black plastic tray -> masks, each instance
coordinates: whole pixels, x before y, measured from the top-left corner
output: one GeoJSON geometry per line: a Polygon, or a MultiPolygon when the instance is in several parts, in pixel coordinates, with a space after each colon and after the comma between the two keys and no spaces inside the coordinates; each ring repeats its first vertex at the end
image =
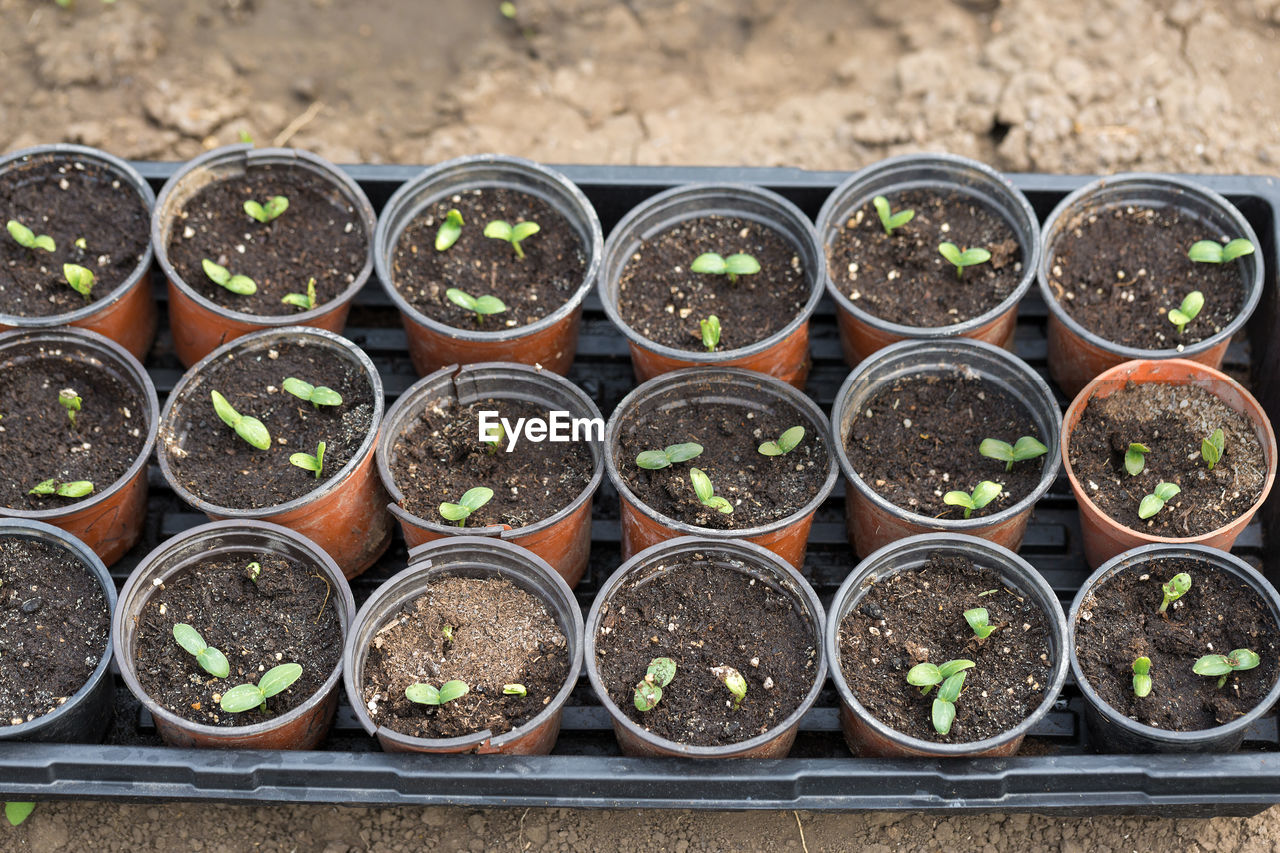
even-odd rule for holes
{"type": "MultiPolygon", "coordinates": [[[[1070,682],[1053,711],[1036,727],[1017,758],[970,760],[876,760],[851,757],[839,733],[836,696],[828,686],[804,721],[789,759],[716,762],[620,757],[607,717],[583,677],[570,700],[554,755],[541,757],[391,755],[382,753],[342,703],[333,732],[317,752],[189,751],[161,746],[151,720],[117,680],[117,715],[106,745],[0,744],[0,798],[60,798],[504,806],[634,807],[1052,811],[1057,813],[1144,812],[1192,816],[1253,814],[1280,801],[1280,740],[1274,715],[1261,719],[1237,754],[1205,756],[1121,756],[1092,753],[1077,689],[1070,682]]],[[[763,185],[785,194],[812,216],[845,173],[763,168],[570,167],[563,169],[592,198],[606,231],[631,207],[654,192],[688,181],[736,181],[763,185]]],[[[1272,177],[1198,177],[1239,205],[1262,239],[1268,291],[1245,340],[1234,342],[1227,355],[1227,371],[1256,387],[1274,420],[1280,410],[1280,389],[1270,389],[1273,327],[1280,322],[1275,299],[1280,188],[1272,177]]],[[[1081,554],[1075,503],[1061,476],[1036,509],[1022,552],[1045,576],[1066,605],[1088,573],[1081,554]]],[[[624,338],[611,327],[593,293],[587,300],[577,361],[570,377],[594,397],[606,415],[634,384],[624,338]]],[[[415,381],[397,314],[377,282],[370,282],[357,301],[345,335],[367,350],[382,373],[389,399],[415,381]]],[[[814,521],[806,572],[826,604],[855,561],[844,538],[841,483],[814,521]]],[[[152,464],[150,513],[145,541],[112,570],[118,584],[157,542],[206,520],[176,499],[152,464]]],[[[585,610],[602,580],[620,563],[616,494],[606,481],[596,498],[590,571],[576,590],[585,610]]],[[[810,393],[827,411],[847,370],[840,358],[832,303],[824,299],[813,321],[810,393]]],[[[1046,376],[1045,307],[1034,287],[1020,307],[1016,352],[1046,376]]],[[[1086,177],[1026,174],[1012,176],[1041,216],[1086,177]]],[[[363,185],[377,208],[418,168],[398,166],[351,166],[348,171],[363,185]]],[[[163,396],[182,374],[165,327],[147,365],[163,396]]],[[[383,580],[406,563],[399,535],[378,566],[352,583],[358,605],[383,580]]],[[[1237,542],[1236,552],[1258,567],[1271,558],[1263,549],[1263,522],[1253,522],[1237,542]]],[[[141,163],[136,166],[157,186],[176,168],[172,163],[141,163]]]]}

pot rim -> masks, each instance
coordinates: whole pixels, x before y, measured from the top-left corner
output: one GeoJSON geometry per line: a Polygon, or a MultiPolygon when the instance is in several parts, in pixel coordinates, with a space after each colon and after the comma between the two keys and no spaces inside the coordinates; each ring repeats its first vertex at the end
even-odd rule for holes
{"type": "Polygon", "coordinates": [[[711,378],[728,379],[734,384],[751,383],[760,394],[788,404],[810,417],[811,426],[820,431],[825,442],[831,443],[830,427],[825,414],[809,396],[783,380],[743,368],[724,366],[683,368],[661,374],[637,386],[618,403],[606,423],[603,446],[604,467],[621,500],[630,504],[647,517],[684,537],[698,537],[711,540],[726,541],[754,538],[783,529],[815,513],[834,489],[839,470],[834,449],[827,446],[827,474],[814,496],[804,505],[787,516],[762,525],[748,528],[718,529],[701,527],[672,518],[652,508],[633,492],[623,478],[614,449],[622,424],[636,404],[666,391],[669,386],[680,386],[711,378]]]}
{"type": "Polygon", "coordinates": [[[144,470],[156,445],[161,419],[157,393],[148,373],[138,361],[120,344],[92,330],[71,326],[42,329],[17,329],[0,334],[0,353],[10,345],[30,342],[77,346],[82,352],[98,348],[100,355],[109,356],[103,361],[115,360],[115,366],[122,377],[131,379],[134,391],[141,397],[149,419],[149,428],[143,446],[124,473],[106,488],[86,498],[61,507],[38,510],[11,508],[0,509],[0,515],[16,519],[39,521],[57,521],[83,512],[113,499],[133,482],[134,478],[144,470]]]}
{"type": "Polygon", "coordinates": [[[1051,319],[1057,320],[1073,334],[1097,348],[1127,360],[1161,360],[1190,357],[1205,352],[1226,341],[1242,330],[1260,302],[1264,286],[1264,264],[1259,253],[1253,256],[1254,275],[1242,281],[1245,291],[1245,299],[1240,311],[1216,334],[1182,348],[1150,349],[1115,343],[1084,327],[1064,309],[1052,292],[1048,279],[1053,256],[1052,248],[1057,238],[1055,230],[1062,219],[1090,196],[1106,188],[1131,185],[1135,189],[1151,186],[1167,189],[1194,196],[1217,208],[1238,230],[1241,236],[1250,240],[1260,254],[1262,245],[1255,231],[1240,211],[1220,193],[1189,179],[1150,172],[1130,172],[1096,179],[1073,191],[1061,200],[1045,220],[1042,231],[1042,250],[1039,264],[1035,272],[1040,293],[1050,312],[1051,319]]]}
{"type": "MultiPolygon", "coordinates": [[[[313,567],[324,573],[334,590],[335,608],[344,640],[354,625],[354,599],[342,571],[325,551],[309,539],[280,525],[254,520],[220,520],[206,523],[184,531],[163,542],[147,555],[130,574],[120,592],[121,606],[117,607],[112,620],[112,640],[116,641],[124,634],[124,621],[134,615],[126,605],[138,586],[143,573],[174,549],[188,545],[192,539],[212,538],[229,531],[250,532],[266,532],[289,540],[313,559],[313,567]]],[[[283,727],[308,714],[327,699],[341,677],[343,665],[341,656],[324,682],[304,701],[289,711],[262,722],[249,725],[223,727],[194,722],[165,709],[142,688],[135,671],[133,649],[125,650],[120,642],[115,642],[114,660],[127,688],[151,714],[175,727],[203,737],[222,740],[255,736],[283,727]]],[[[149,590],[138,592],[139,606],[149,600],[149,590]]]]}
{"type": "Polygon", "coordinates": [[[828,675],[828,658],[822,641],[827,620],[826,614],[816,593],[802,575],[788,562],[767,549],[746,540],[724,540],[693,536],[682,536],[655,544],[626,560],[600,587],[594,598],[584,625],[583,659],[589,680],[601,704],[609,714],[615,726],[620,726],[637,739],[689,758],[727,758],[751,751],[773,741],[786,731],[797,726],[816,701],[828,675]],[[742,741],[715,746],[684,744],[659,736],[637,725],[612,701],[596,664],[596,636],[603,606],[630,575],[656,561],[675,559],[687,553],[713,550],[759,569],[765,569],[790,584],[801,602],[808,605],[817,659],[812,685],[802,701],[788,716],[765,732],[742,741]]]}
{"type": "Polygon", "coordinates": [[[233,339],[219,346],[186,371],[168,395],[164,409],[159,418],[159,433],[167,438],[156,445],[156,457],[162,476],[182,501],[202,512],[235,520],[267,519],[288,513],[322,499],[341,489],[375,448],[383,417],[384,401],[382,382],[378,370],[365,352],[346,338],[323,329],[306,326],[261,329],[233,339]],[[262,341],[283,341],[299,337],[311,338],[331,351],[342,353],[361,367],[371,384],[374,409],[372,423],[357,451],[339,471],[319,483],[315,489],[284,503],[258,508],[234,508],[218,505],[194,494],[176,477],[171,465],[168,449],[173,421],[177,418],[182,396],[209,364],[229,353],[246,349],[262,341]]]}
{"type": "MultiPolygon", "coordinates": [[[[848,313],[864,324],[902,338],[918,340],[939,340],[963,336],[993,322],[1017,307],[1032,285],[1043,254],[1039,220],[1025,195],[1002,174],[985,163],[958,155],[940,152],[900,155],[877,161],[855,172],[834,189],[823,204],[817,219],[817,235],[821,249],[822,277],[825,289],[841,310],[848,313]],[[886,320],[865,310],[843,293],[830,274],[830,264],[826,254],[828,234],[833,232],[835,211],[848,196],[855,195],[864,183],[885,173],[913,166],[973,169],[990,179],[1022,215],[1023,221],[1010,224],[1015,236],[1027,236],[1029,245],[1024,246],[1023,270],[1018,283],[1011,293],[987,311],[956,324],[944,326],[912,326],[886,320]]],[[[962,188],[960,183],[941,181],[934,186],[962,188]]]]}
{"type": "Polygon", "coordinates": [[[840,468],[847,482],[878,509],[914,524],[938,530],[962,533],[986,528],[1005,522],[1033,508],[1054,483],[1062,461],[1052,452],[1061,432],[1061,413],[1053,393],[1044,379],[1020,358],[994,345],[971,338],[949,338],[936,340],[904,340],[885,346],[861,361],[848,375],[839,389],[832,407],[830,439],[834,445],[840,468]],[[1039,484],[1019,501],[997,512],[975,518],[944,519],[927,516],[899,507],[870,488],[854,469],[840,433],[842,419],[854,383],[890,357],[900,352],[913,349],[946,353],[952,347],[969,348],[1009,365],[1031,383],[1042,398],[1035,403],[1048,405],[1027,405],[1034,414],[1038,409],[1048,416],[1050,428],[1045,445],[1049,450],[1044,455],[1039,484]]]}
{"type": "Polygon", "coordinates": [[[1132,719],[1120,713],[1099,696],[1084,675],[1076,653],[1076,629],[1080,610],[1087,595],[1098,585],[1125,571],[1158,559],[1179,558],[1201,561],[1229,574],[1246,583],[1267,603],[1273,619],[1280,628],[1280,597],[1265,578],[1240,558],[1227,552],[1196,543],[1175,544],[1151,543],[1130,549],[1106,561],[1081,584],[1071,605],[1067,619],[1068,645],[1071,672],[1079,689],[1089,703],[1112,724],[1149,740],[1166,743],[1176,743],[1184,746],[1214,740],[1241,732],[1273,707],[1280,698],[1280,676],[1264,698],[1244,715],[1228,723],[1205,729],[1178,731],[1153,727],[1132,719]]]}
{"type": "MultiPolygon", "coordinates": [[[[634,242],[631,229],[638,220],[693,200],[702,202],[708,213],[727,196],[745,196],[773,209],[772,220],[759,220],[793,246],[797,254],[803,256],[806,248],[812,253],[816,264],[822,264],[822,255],[811,220],[794,204],[780,194],[754,185],[735,183],[697,182],[675,186],[649,197],[628,211],[612,229],[604,247],[604,259],[610,259],[628,247],[623,242],[634,242]],[[799,245],[792,231],[798,231],[808,245],[799,245]]],[[[785,326],[763,339],[739,348],[713,351],[679,349],[648,339],[623,320],[617,305],[616,280],[607,274],[603,261],[597,280],[597,290],[605,312],[613,327],[622,332],[631,344],[670,360],[693,363],[698,366],[720,366],[725,363],[759,355],[780,344],[808,323],[823,295],[823,275],[820,269],[807,270],[810,293],[804,306],[785,326]]],[[[705,214],[693,211],[677,220],[683,222],[705,214]]]]}
{"type": "MultiPolygon", "coordinates": [[[[824,635],[824,649],[831,662],[831,679],[841,700],[862,722],[883,738],[906,749],[939,757],[964,757],[992,750],[1024,735],[1053,708],[1065,684],[1070,655],[1066,620],[1055,593],[1039,572],[1026,560],[1007,548],[990,541],[963,534],[936,532],[916,535],[895,541],[876,550],[851,571],[833,597],[824,635]],[[872,573],[877,571],[876,563],[902,550],[943,551],[954,548],[958,544],[985,551],[997,569],[1019,578],[1026,592],[1034,591],[1052,604],[1052,608],[1041,607],[1059,643],[1059,653],[1053,665],[1051,682],[1047,685],[1041,702],[1015,726],[997,735],[977,741],[942,743],[924,740],[902,733],[884,723],[861,703],[846,681],[840,664],[839,633],[843,617],[838,615],[845,601],[854,596],[872,573]]],[[[901,568],[885,570],[875,575],[877,581],[900,572],[901,568]]]]}
{"type": "MultiPolygon", "coordinates": [[[[580,188],[559,171],[525,158],[499,154],[481,154],[457,157],[431,166],[401,185],[382,208],[373,242],[375,267],[382,286],[403,317],[437,334],[460,341],[481,342],[511,341],[537,334],[558,324],[580,309],[586,293],[591,289],[601,264],[603,240],[602,227],[594,207],[580,188]],[[422,186],[449,172],[457,172],[452,183],[468,183],[471,171],[503,170],[541,181],[566,195],[576,210],[556,210],[577,234],[572,219],[576,217],[590,236],[581,246],[588,259],[580,284],[567,300],[547,315],[527,325],[491,331],[464,329],[448,325],[425,314],[408,302],[391,279],[390,258],[405,229],[428,204],[457,190],[441,189],[392,234],[392,220],[397,219],[401,208],[413,203],[413,197],[422,186]]],[[[487,179],[476,184],[482,187],[496,186],[491,179],[487,179]]]]}
{"type": "Polygon", "coordinates": [[[257,148],[247,143],[237,143],[208,151],[181,165],[163,185],[153,210],[150,231],[156,260],[166,278],[182,295],[203,309],[240,324],[259,327],[278,328],[315,323],[352,300],[368,280],[374,268],[373,245],[376,217],[372,206],[362,188],[336,165],[306,150],[279,147],[257,148]],[[238,162],[246,169],[260,165],[280,165],[308,171],[329,180],[349,202],[365,231],[366,250],[364,263],[351,284],[331,300],[304,311],[283,315],[256,314],[218,305],[198,292],[178,274],[169,259],[166,228],[173,199],[182,182],[195,173],[238,162]]]}
{"type": "MultiPolygon", "coordinates": [[[[144,178],[126,161],[99,149],[78,144],[54,143],[23,148],[0,157],[0,175],[21,161],[39,157],[94,160],[116,174],[141,196],[147,217],[151,217],[155,208],[156,196],[144,178]]],[[[138,285],[150,271],[155,253],[152,241],[148,240],[134,269],[125,279],[103,298],[72,310],[54,314],[34,316],[17,315],[0,312],[0,324],[21,329],[42,330],[51,329],[90,319],[119,302],[138,285]]]]}

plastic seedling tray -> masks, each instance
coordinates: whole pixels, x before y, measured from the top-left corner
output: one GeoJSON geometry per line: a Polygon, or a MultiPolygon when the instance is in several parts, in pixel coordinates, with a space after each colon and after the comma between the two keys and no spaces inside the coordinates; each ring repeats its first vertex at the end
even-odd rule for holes
{"type": "MultiPolygon", "coordinates": [[[[1098,755],[1090,749],[1078,691],[1072,683],[1015,758],[968,760],[876,760],[851,757],[839,733],[835,692],[827,687],[805,721],[789,759],[716,762],[620,757],[606,712],[597,704],[584,676],[568,704],[555,754],[543,757],[393,755],[381,753],[343,704],[333,731],[319,750],[310,752],[204,751],[165,748],[136,701],[118,684],[116,721],[105,745],[0,744],[0,795],[9,800],[62,798],[496,806],[634,807],[1036,811],[1086,815],[1110,812],[1169,814],[1173,804],[1180,816],[1250,815],[1280,801],[1280,743],[1275,716],[1269,715],[1251,730],[1241,752],[1224,755],[1098,755]]],[[[1198,176],[1241,208],[1260,236],[1267,274],[1266,297],[1250,325],[1248,339],[1232,342],[1225,369],[1251,386],[1275,420],[1280,414],[1280,360],[1276,280],[1280,187],[1273,178],[1198,176]]],[[[639,200],[668,187],[688,181],[734,181],[764,185],[789,197],[812,217],[845,173],[764,168],[578,167],[563,168],[593,200],[606,231],[639,200]]],[[[1074,502],[1062,476],[1036,509],[1022,551],[1067,605],[1088,573],[1082,556],[1074,502]]],[[[570,376],[608,413],[634,384],[624,338],[609,325],[594,294],[587,299],[577,361],[570,376]]],[[[414,381],[398,316],[380,287],[371,282],[357,300],[345,333],[378,364],[390,400],[414,381]]],[[[843,482],[816,517],[805,571],[826,604],[855,561],[843,535],[843,482]]],[[[585,611],[602,581],[620,563],[617,496],[606,481],[596,498],[590,570],[576,591],[585,611]]],[[[157,542],[206,520],[169,493],[153,464],[148,532],[144,542],[112,570],[118,584],[157,542]]],[[[832,304],[825,298],[813,320],[810,393],[825,411],[848,370],[841,361],[832,304]]],[[[1034,286],[1019,313],[1016,352],[1046,376],[1045,306],[1034,286]]],[[[1264,550],[1264,527],[1280,537],[1280,502],[1274,501],[1238,540],[1235,552],[1270,574],[1280,573],[1280,559],[1264,550]]],[[[1089,180],[1084,176],[1013,175],[1042,218],[1063,195],[1089,180]]],[[[354,165],[349,168],[378,208],[415,167],[354,165]]],[[[165,328],[147,366],[161,394],[168,393],[182,373],[165,328]]],[[[379,564],[352,584],[358,605],[407,559],[399,539],[379,564]]],[[[142,163],[136,166],[157,187],[175,168],[174,164],[142,163]]]]}

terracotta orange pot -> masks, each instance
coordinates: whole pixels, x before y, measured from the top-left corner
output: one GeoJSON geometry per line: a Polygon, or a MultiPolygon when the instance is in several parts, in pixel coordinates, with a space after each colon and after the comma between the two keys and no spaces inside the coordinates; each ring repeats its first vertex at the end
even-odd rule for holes
{"type": "Polygon", "coordinates": [[[934,341],[902,341],[886,347],[858,364],[838,392],[832,411],[832,439],[847,485],[845,506],[847,535],[858,556],[864,558],[894,541],[919,534],[940,531],[973,535],[1016,551],[1020,547],[1033,507],[1055,480],[1060,463],[1051,449],[1058,443],[1060,413],[1052,391],[1034,370],[1015,356],[986,342],[963,338],[934,341]],[[1051,450],[1042,457],[1040,481],[1034,490],[1009,507],[983,517],[947,519],[922,515],[893,504],[872,489],[857,473],[847,452],[848,436],[854,420],[876,393],[904,376],[923,375],[953,376],[959,374],[981,376],[1021,402],[1031,414],[1043,443],[1051,450]]]}
{"type": "Polygon", "coordinates": [[[583,192],[559,172],[525,159],[498,155],[480,155],[457,158],[438,164],[402,186],[384,206],[377,226],[375,261],[380,281],[401,315],[408,340],[410,357],[417,373],[424,376],[449,365],[489,362],[510,362],[535,365],[562,375],[568,372],[576,353],[582,302],[600,267],[603,238],[597,213],[583,192]],[[559,212],[578,236],[587,262],[581,283],[570,298],[549,315],[529,325],[493,331],[481,331],[452,327],[432,318],[410,305],[393,282],[393,258],[402,233],[421,213],[442,198],[477,188],[504,189],[536,196],[559,212]]]}
{"type": "Polygon", "coordinates": [[[1232,337],[1243,328],[1260,301],[1264,285],[1261,243],[1247,219],[1223,196],[1192,181],[1161,175],[1134,173],[1103,178],[1081,187],[1064,198],[1045,221],[1043,232],[1043,249],[1037,271],[1038,285],[1050,312],[1047,326],[1049,371],[1054,380],[1067,396],[1075,396],[1089,381],[1111,367],[1135,359],[1188,359],[1218,369],[1232,337]],[[1117,207],[1130,205],[1156,208],[1173,207],[1204,224],[1206,238],[1227,235],[1249,239],[1260,251],[1238,259],[1246,298],[1240,312],[1220,332],[1197,343],[1168,349],[1147,349],[1114,343],[1087,329],[1062,308],[1049,282],[1059,239],[1081,219],[1117,207]]]}
{"type": "Polygon", "coordinates": [[[597,407],[585,393],[560,375],[519,364],[495,363],[463,366],[451,365],[421,379],[402,394],[388,412],[377,454],[378,472],[385,490],[393,500],[388,509],[399,521],[407,543],[411,548],[443,538],[470,537],[495,537],[519,545],[550,564],[573,588],[586,571],[590,549],[592,500],[602,478],[603,452],[598,442],[590,442],[594,462],[591,480],[572,502],[549,517],[520,528],[506,526],[462,527],[437,517],[423,518],[403,509],[404,490],[395,482],[391,467],[397,457],[395,448],[402,435],[417,422],[426,408],[445,399],[462,407],[486,399],[532,402],[551,411],[564,411],[574,418],[603,420],[597,407]]]}
{"type": "Polygon", "coordinates": [[[1012,350],[1019,302],[1030,288],[1040,258],[1040,232],[1036,215],[1026,197],[998,172],[980,162],[950,154],[910,154],[879,161],[853,174],[831,193],[817,219],[817,232],[823,252],[823,277],[826,289],[836,304],[841,346],[847,363],[854,366],[883,347],[902,340],[941,340],[961,337],[979,340],[1012,350]],[[1022,275],[1016,288],[1002,301],[980,315],[952,325],[937,327],[918,327],[889,322],[865,310],[860,303],[849,298],[835,282],[825,257],[848,219],[877,195],[893,195],[909,190],[932,190],[971,197],[1002,217],[1018,241],[1022,254],[1022,275]]]}
{"type": "Polygon", "coordinates": [[[160,420],[161,439],[157,455],[162,475],[183,501],[214,519],[261,520],[289,528],[319,545],[338,563],[346,577],[355,577],[371,566],[390,544],[394,523],[385,510],[387,499],[376,472],[375,455],[384,402],[380,374],[367,355],[351,342],[331,332],[308,326],[256,331],[215,349],[184,375],[170,394],[160,420]],[[280,505],[248,509],[219,506],[190,491],[173,473],[172,456],[181,450],[197,416],[189,413],[188,399],[203,407],[208,406],[208,373],[211,365],[263,352],[284,342],[301,341],[344,357],[369,379],[374,403],[373,424],[359,449],[342,470],[322,481],[314,491],[280,505]]]}
{"type": "Polygon", "coordinates": [[[550,753],[558,736],[564,706],[576,685],[582,664],[583,622],[580,607],[560,573],[536,555],[510,542],[475,536],[454,536],[411,550],[408,567],[382,584],[361,608],[343,649],[344,683],[349,703],[362,727],[377,738],[384,751],[395,752],[537,755],[550,753]],[[364,696],[364,671],[371,642],[384,625],[421,595],[427,586],[445,576],[505,579],[542,601],[566,638],[571,667],[561,688],[537,716],[500,736],[487,730],[452,738],[424,738],[407,735],[376,724],[368,712],[364,696]]]}
{"type": "Polygon", "coordinates": [[[243,335],[262,329],[307,326],[342,333],[352,301],[372,273],[375,214],[363,190],[337,166],[307,151],[279,148],[255,148],[251,145],[233,145],[209,151],[184,165],[164,184],[153,214],[151,232],[157,260],[168,282],[170,327],[173,331],[173,349],[185,367],[190,367],[216,348],[243,335]],[[365,264],[348,287],[337,297],[310,310],[281,315],[259,315],[222,307],[202,296],[177,274],[168,257],[168,239],[176,218],[193,196],[208,185],[265,166],[299,169],[317,175],[331,183],[334,197],[351,206],[369,240],[365,264]]]}
{"type": "Polygon", "coordinates": [[[1102,373],[1080,391],[1066,411],[1060,442],[1060,452],[1064,469],[1078,504],[1086,560],[1092,570],[1116,555],[1142,545],[1155,544],[1199,544],[1228,551],[1265,501],[1274,483],[1277,465],[1277,444],[1271,424],[1258,401],[1241,385],[1217,370],[1186,359],[1167,358],[1158,360],[1136,360],[1123,363],[1102,373]],[[1268,469],[1261,496],[1248,511],[1221,528],[1195,537],[1167,537],[1153,535],[1130,529],[1109,518],[1094,504],[1073,471],[1069,456],[1071,436],[1091,398],[1104,398],[1123,388],[1128,383],[1160,382],[1182,385],[1196,385],[1211,393],[1232,409],[1246,416],[1254,427],[1268,469]]]}
{"type": "Polygon", "coordinates": [[[144,422],[141,426],[146,436],[143,447],[126,472],[118,480],[85,499],[57,508],[42,510],[25,510],[0,507],[0,516],[43,521],[65,530],[85,543],[110,567],[139,541],[146,522],[148,488],[146,466],[155,443],[160,418],[157,394],[148,373],[121,345],[93,332],[70,327],[43,331],[17,331],[0,334],[0,370],[19,363],[35,360],[69,359],[91,365],[109,373],[136,393],[142,402],[144,422]]]}
{"type": "Polygon", "coordinates": [[[798,568],[802,567],[814,514],[833,489],[837,474],[835,453],[827,446],[828,469],[824,482],[812,499],[791,515],[768,524],[743,529],[716,529],[699,527],[671,518],[649,507],[634,494],[621,475],[622,466],[635,464],[619,458],[621,435],[655,413],[690,405],[723,405],[726,401],[756,411],[768,412],[783,408],[799,412],[808,435],[821,435],[829,442],[829,425],[825,416],[810,398],[782,380],[745,369],[725,367],[709,368],[687,368],[661,375],[640,385],[618,404],[608,422],[605,433],[606,471],[620,497],[622,553],[625,560],[665,540],[692,535],[715,541],[744,540],[762,546],[798,568]]]}
{"type": "Polygon", "coordinates": [[[213,554],[242,554],[248,556],[269,552],[312,567],[329,582],[344,639],[350,632],[355,608],[350,588],[334,561],[312,541],[278,525],[254,521],[219,521],[193,528],[163,543],[144,558],[125,583],[111,624],[116,664],[127,687],[153,716],[158,733],[168,746],[234,749],[312,749],[326,737],[336,710],[341,663],[336,666],[320,688],[302,704],[271,720],[247,726],[219,727],[192,722],[162,707],[143,690],[136,673],[137,618],[155,586],[213,554]]]}
{"type": "MultiPolygon", "coordinates": [[[[119,344],[139,361],[144,361],[154,339],[157,326],[157,312],[151,281],[153,250],[150,241],[127,279],[106,296],[72,311],[46,316],[23,316],[0,313],[0,331],[17,329],[39,330],[70,326],[96,332],[119,344]]],[[[50,144],[20,150],[0,158],[0,181],[7,174],[51,161],[90,162],[118,176],[121,184],[136,192],[149,213],[154,207],[155,196],[148,183],[126,162],[105,152],[85,146],[66,144],[50,144]]]]}
{"type": "Polygon", "coordinates": [[[809,320],[822,295],[822,260],[810,220],[792,203],[769,190],[746,185],[696,184],[676,187],[651,197],[629,212],[613,229],[605,246],[597,290],[610,321],[627,337],[635,376],[642,382],[671,371],[698,366],[735,367],[771,375],[802,389],[811,367],[809,348],[809,320]],[[803,309],[775,334],[748,346],[712,352],[683,350],[650,341],[623,320],[618,306],[620,278],[640,243],[685,221],[711,215],[756,221],[774,230],[792,244],[804,270],[811,292],[803,309]]]}

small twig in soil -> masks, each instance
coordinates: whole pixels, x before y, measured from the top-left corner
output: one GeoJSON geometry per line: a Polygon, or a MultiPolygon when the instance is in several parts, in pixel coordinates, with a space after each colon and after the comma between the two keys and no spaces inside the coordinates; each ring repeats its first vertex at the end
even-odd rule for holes
{"type": "Polygon", "coordinates": [[[291,122],[274,138],[272,143],[273,147],[280,147],[284,145],[300,130],[314,119],[324,107],[323,101],[315,101],[300,115],[291,122]]]}
{"type": "Polygon", "coordinates": [[[793,809],[793,815],[795,818],[799,832],[802,849],[803,853],[809,853],[801,821],[797,811],[793,809]]]}
{"type": "Polygon", "coordinates": [[[331,584],[324,576],[318,573],[311,575],[322,580],[326,583],[326,594],[320,610],[315,620],[314,620],[317,624],[322,615],[327,604],[331,589],[331,584]]]}

